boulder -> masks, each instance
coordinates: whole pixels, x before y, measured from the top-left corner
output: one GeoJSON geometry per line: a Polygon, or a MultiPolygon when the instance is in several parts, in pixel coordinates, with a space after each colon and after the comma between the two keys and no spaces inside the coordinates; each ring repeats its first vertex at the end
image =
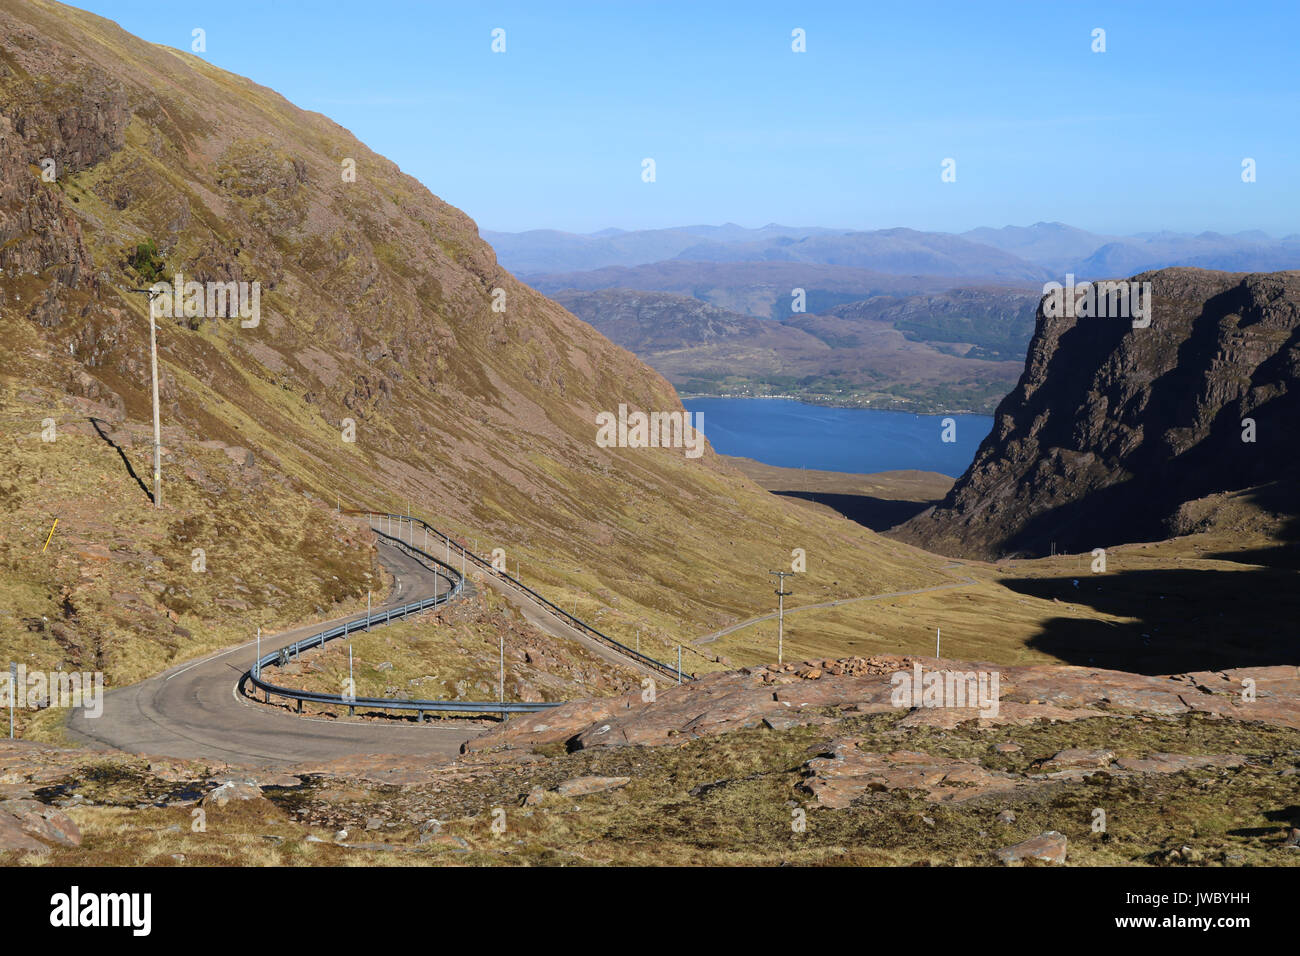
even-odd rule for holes
{"type": "Polygon", "coordinates": [[[263,799],[260,787],[250,783],[232,780],[222,784],[204,796],[201,801],[201,806],[223,808],[233,801],[239,802],[263,799]]]}
{"type": "Polygon", "coordinates": [[[1116,758],[1112,751],[1104,749],[1090,749],[1068,748],[1060,751],[1038,764],[1038,769],[1047,772],[1066,770],[1107,768],[1116,758]]]}
{"type": "Polygon", "coordinates": [[[1007,864],[1033,861],[1054,864],[1065,864],[1068,840],[1064,835],[1056,831],[1048,831],[1038,836],[996,851],[997,858],[1007,864]]]}
{"type": "Polygon", "coordinates": [[[12,819],[25,834],[45,842],[72,847],[80,846],[83,838],[77,825],[62,811],[31,799],[16,799],[0,802],[0,816],[12,819]]]}

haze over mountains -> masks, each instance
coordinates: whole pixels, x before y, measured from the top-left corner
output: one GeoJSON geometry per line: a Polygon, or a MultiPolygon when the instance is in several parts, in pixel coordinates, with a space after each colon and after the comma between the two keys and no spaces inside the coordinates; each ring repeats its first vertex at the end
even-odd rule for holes
{"type": "Polygon", "coordinates": [[[684,395],[785,395],[817,403],[895,408],[921,412],[989,412],[1014,384],[1032,332],[1034,310],[1045,282],[1117,277],[1157,268],[1184,266],[1235,271],[1271,271],[1300,267],[1300,234],[1278,239],[1259,233],[1181,235],[1165,232],[1126,236],[1096,234],[1054,221],[1027,226],[983,227],[956,234],[897,228],[865,231],[768,225],[754,230],[732,224],[648,230],[607,229],[587,236],[544,229],[520,233],[482,232],[505,265],[663,373],[684,395]],[[742,316],[779,323],[784,329],[743,321],[742,316]]]}
{"type": "Polygon", "coordinates": [[[494,247],[502,264],[527,279],[541,274],[581,272],[612,266],[639,266],[671,259],[695,262],[793,262],[867,269],[894,274],[1000,279],[1015,283],[1046,281],[1072,271],[1080,279],[1105,278],[1172,266],[1190,266],[1210,269],[1272,271],[1300,267],[1300,233],[1276,238],[1256,230],[1229,235],[1207,232],[1196,235],[1156,232],[1127,236],[1098,234],[1056,222],[1041,222],[1028,226],[981,227],[958,234],[901,228],[858,230],[770,225],[752,230],[732,224],[648,230],[608,229],[586,235],[543,229],[516,233],[484,231],[480,235],[494,247]]]}

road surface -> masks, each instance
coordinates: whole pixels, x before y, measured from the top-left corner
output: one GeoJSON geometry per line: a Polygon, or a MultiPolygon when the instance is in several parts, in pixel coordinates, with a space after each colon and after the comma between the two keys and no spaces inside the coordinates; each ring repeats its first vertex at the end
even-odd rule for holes
{"type": "MultiPolygon", "coordinates": [[[[237,694],[236,687],[241,675],[253,665],[257,650],[255,641],[177,666],[145,681],[106,693],[102,716],[89,719],[82,710],[74,711],[67,724],[70,735],[84,742],[142,754],[208,759],[253,766],[275,767],[360,754],[389,753],[449,757],[457,753],[461,743],[495,724],[480,719],[446,718],[423,723],[349,721],[297,716],[287,710],[256,703],[237,694]]],[[[449,587],[446,581],[400,550],[382,543],[377,546],[380,561],[394,576],[394,586],[385,609],[442,593],[449,587]]],[[[264,654],[356,616],[328,621],[261,638],[264,654]]]]}

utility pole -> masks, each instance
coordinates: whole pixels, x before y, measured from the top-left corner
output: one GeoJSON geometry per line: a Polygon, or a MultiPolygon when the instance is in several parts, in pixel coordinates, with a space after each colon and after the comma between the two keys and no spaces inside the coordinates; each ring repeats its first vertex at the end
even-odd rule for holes
{"type": "Polygon", "coordinates": [[[154,443],[153,467],[154,489],[153,495],[155,508],[161,508],[161,451],[158,371],[155,316],[152,307],[152,301],[163,292],[150,289],[131,289],[130,291],[147,295],[149,304],[151,366],[154,443]]]}
{"type": "Polygon", "coordinates": [[[783,663],[783,598],[793,593],[784,589],[784,576],[791,576],[794,572],[779,571],[768,573],[779,578],[776,593],[778,597],[778,615],[779,619],[778,642],[778,667],[783,663]]]}
{"type": "Polygon", "coordinates": [[[504,633],[499,636],[500,643],[499,670],[499,702],[504,704],[504,633]]]}

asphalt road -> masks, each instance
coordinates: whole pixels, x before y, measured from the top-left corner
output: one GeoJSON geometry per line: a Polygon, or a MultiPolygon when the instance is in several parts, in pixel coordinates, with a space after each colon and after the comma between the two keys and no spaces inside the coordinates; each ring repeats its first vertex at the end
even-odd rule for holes
{"type": "MultiPolygon", "coordinates": [[[[302,717],[280,708],[264,706],[237,695],[238,678],[255,662],[256,641],[178,666],[145,681],[106,693],[102,715],[95,719],[75,710],[67,723],[70,735],[87,743],[141,754],[207,759],[252,766],[276,767],[361,754],[393,753],[447,757],[457,753],[461,743],[495,724],[477,719],[430,719],[427,723],[371,722],[302,717]]],[[[379,543],[379,559],[396,577],[393,591],[385,607],[396,606],[444,592],[447,582],[398,549],[379,543]]],[[[350,617],[262,637],[262,649],[265,654],[350,617]]]]}

